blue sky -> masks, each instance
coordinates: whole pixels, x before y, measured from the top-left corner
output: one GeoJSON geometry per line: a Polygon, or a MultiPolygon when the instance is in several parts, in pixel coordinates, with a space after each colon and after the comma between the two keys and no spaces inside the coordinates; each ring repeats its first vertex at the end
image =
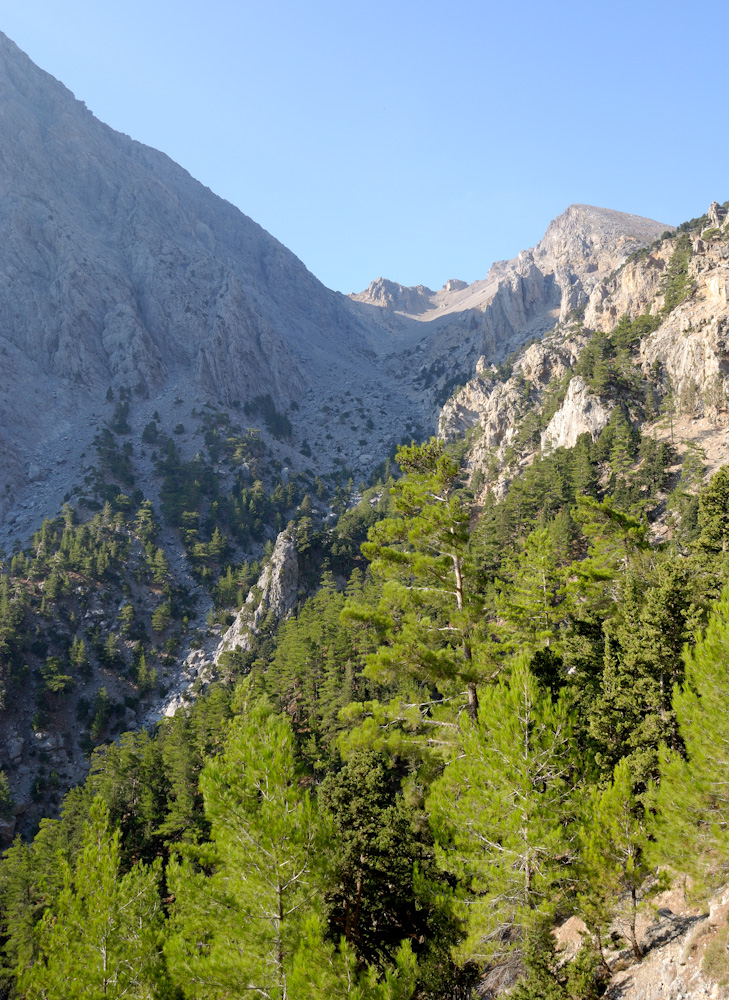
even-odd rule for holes
{"type": "Polygon", "coordinates": [[[461,3],[300,0],[206,0],[126,0],[122,5],[92,0],[6,0],[0,7],[0,27],[39,65],[64,82],[100,118],[113,127],[162,150],[280,239],[327,285],[344,292],[360,290],[380,274],[406,284],[442,285],[451,276],[471,281],[484,276],[493,260],[510,257],[539,239],[550,220],[574,202],[586,202],[676,223],[705,211],[711,199],[729,200],[729,85],[726,71],[729,6],[725,2],[632,0],[599,5],[582,2],[461,3]]]}

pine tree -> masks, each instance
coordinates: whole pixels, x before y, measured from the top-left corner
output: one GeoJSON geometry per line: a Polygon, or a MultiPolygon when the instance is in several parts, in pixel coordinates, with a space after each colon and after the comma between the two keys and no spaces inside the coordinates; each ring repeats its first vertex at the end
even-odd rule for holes
{"type": "Polygon", "coordinates": [[[657,796],[655,827],[658,859],[673,866],[674,870],[692,875],[700,889],[709,889],[725,884],[729,875],[729,821],[729,718],[726,707],[729,702],[729,675],[726,652],[729,641],[729,590],[725,589],[712,607],[705,633],[693,650],[685,653],[686,674],[684,686],[674,692],[673,703],[684,751],[664,749],[661,764],[661,778],[657,796]]]}
{"type": "Polygon", "coordinates": [[[159,633],[164,631],[169,625],[171,621],[171,609],[169,601],[165,601],[156,608],[151,617],[151,624],[153,629],[159,633]]]}
{"type": "Polygon", "coordinates": [[[62,890],[39,924],[39,956],[31,967],[19,970],[18,987],[27,1000],[54,1000],[59,997],[119,1000],[124,997],[151,998],[155,995],[155,983],[162,975],[160,942],[162,918],[158,886],[161,869],[161,859],[150,866],[138,865],[121,877],[119,873],[119,833],[110,829],[108,809],[100,798],[93,803],[85,830],[82,849],[74,869],[65,863],[62,890]]]}
{"type": "Polygon", "coordinates": [[[337,833],[328,850],[325,908],[332,937],[350,942],[361,961],[383,968],[394,959],[401,941],[406,938],[439,945],[454,937],[454,926],[446,906],[435,902],[443,893],[444,885],[434,864],[432,847],[426,834],[415,832],[419,816],[406,805],[403,795],[398,793],[396,776],[389,770],[385,756],[367,750],[354,752],[339,773],[330,773],[321,785],[319,799],[337,833]],[[434,942],[436,927],[439,940],[434,942]]]}
{"type": "Polygon", "coordinates": [[[569,778],[575,762],[571,715],[564,694],[556,700],[540,688],[523,655],[516,661],[508,678],[502,676],[497,685],[483,689],[477,724],[461,727],[462,749],[433,787],[428,801],[441,865],[458,878],[464,888],[463,912],[468,922],[468,937],[461,951],[462,956],[497,963],[508,960],[510,952],[523,944],[528,930],[541,922],[559,902],[559,886],[567,876],[570,851],[568,830],[573,792],[569,778]]]}
{"type": "Polygon", "coordinates": [[[641,959],[642,952],[636,936],[636,917],[639,892],[651,870],[646,858],[648,836],[639,815],[640,807],[633,793],[633,779],[629,763],[626,758],[616,766],[611,785],[603,790],[594,788],[589,811],[589,822],[580,829],[580,869],[584,886],[580,902],[584,918],[596,937],[598,945],[602,953],[601,935],[616,915],[624,917],[635,958],[641,959]]]}
{"type": "Polygon", "coordinates": [[[563,580],[557,565],[557,553],[551,533],[546,529],[533,531],[527,538],[522,551],[510,559],[505,560],[502,571],[508,582],[501,584],[501,591],[496,605],[498,615],[505,621],[504,640],[507,648],[524,647],[535,649],[549,645],[557,638],[560,621],[564,618],[565,608],[561,605],[564,599],[563,580]]]}
{"type": "Polygon", "coordinates": [[[468,561],[469,503],[461,485],[459,465],[445,453],[443,444],[434,438],[423,446],[400,447],[396,458],[406,475],[391,488],[396,514],[373,526],[361,551],[372,561],[372,573],[385,583],[378,606],[367,611],[360,605],[348,606],[347,613],[361,620],[370,620],[378,626],[381,647],[368,660],[367,675],[379,679],[392,679],[405,673],[428,685],[466,683],[469,712],[475,718],[477,706],[476,682],[481,671],[473,655],[473,632],[481,607],[471,577],[468,561]]]}
{"type": "Polygon", "coordinates": [[[157,681],[157,671],[155,667],[147,664],[145,653],[143,651],[139,658],[136,669],[137,683],[140,693],[144,693],[152,689],[155,685],[157,681]]]}
{"type": "Polygon", "coordinates": [[[616,478],[625,479],[633,463],[635,451],[635,442],[632,429],[619,407],[616,407],[611,418],[614,429],[613,441],[610,456],[610,466],[616,478]]]}
{"type": "Polygon", "coordinates": [[[139,860],[153,861],[160,853],[161,839],[158,828],[164,813],[164,799],[167,781],[158,743],[152,740],[145,729],[135,732],[126,732],[116,741],[97,748],[92,755],[90,774],[87,780],[87,792],[101,796],[109,810],[111,820],[118,824],[121,837],[121,863],[124,870],[139,860]]]}
{"type": "MultiPolygon", "coordinates": [[[[307,793],[302,790],[293,754],[293,735],[290,725],[260,702],[249,707],[242,718],[233,723],[224,754],[206,764],[200,783],[211,828],[212,845],[196,850],[197,865],[183,856],[169,863],[168,882],[175,899],[167,951],[172,973],[181,986],[199,998],[249,997],[254,991],[273,1000],[298,1000],[291,983],[307,915],[315,911],[317,888],[314,867],[322,846],[322,829],[307,793]]],[[[307,941],[309,962],[325,965],[332,954],[320,937],[307,941]]]]}
{"type": "Polygon", "coordinates": [[[120,625],[120,632],[127,639],[133,630],[135,620],[134,607],[130,602],[126,602],[122,607],[119,613],[118,618],[120,625]]]}
{"type": "Polygon", "coordinates": [[[157,548],[152,561],[152,570],[154,582],[158,584],[162,584],[166,582],[169,576],[169,567],[164,552],[161,548],[157,548]]]}
{"type": "Polygon", "coordinates": [[[674,446],[674,418],[676,414],[676,403],[673,383],[670,375],[666,374],[666,388],[665,393],[660,404],[659,411],[661,415],[667,417],[671,436],[671,445],[674,446]]]}
{"type": "Polygon", "coordinates": [[[724,465],[710,479],[708,484],[699,496],[699,507],[698,520],[700,531],[700,544],[711,551],[726,553],[729,536],[729,465],[724,465]]]}
{"type": "Polygon", "coordinates": [[[573,464],[572,473],[573,490],[576,496],[584,495],[596,498],[598,494],[598,483],[599,479],[594,454],[594,446],[589,433],[583,433],[578,439],[572,453],[572,460],[573,464]]]}
{"type": "Polygon", "coordinates": [[[673,559],[660,565],[648,588],[631,573],[626,580],[619,605],[621,620],[605,626],[605,654],[602,692],[591,708],[590,731],[597,745],[597,761],[609,774],[622,757],[628,757],[636,790],[642,793],[657,775],[659,744],[664,740],[676,748],[678,739],[671,701],[673,687],[683,681],[682,652],[685,644],[693,640],[701,619],[701,608],[692,598],[699,597],[697,581],[685,563],[673,559]]]}

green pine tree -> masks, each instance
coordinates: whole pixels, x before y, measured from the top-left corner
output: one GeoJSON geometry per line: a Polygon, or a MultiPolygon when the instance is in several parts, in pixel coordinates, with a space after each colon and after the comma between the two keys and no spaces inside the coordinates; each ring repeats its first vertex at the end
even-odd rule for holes
{"type": "Polygon", "coordinates": [[[98,797],[92,807],[85,829],[82,848],[74,869],[64,862],[63,887],[38,926],[39,954],[32,966],[19,969],[18,988],[27,1000],[54,1000],[61,997],[119,1000],[126,997],[150,1000],[156,995],[155,985],[162,976],[161,949],[162,912],[158,885],[161,872],[161,859],[150,866],[137,865],[124,875],[119,874],[120,847],[119,833],[110,828],[108,808],[98,797]]]}
{"type": "Polygon", "coordinates": [[[504,561],[502,572],[507,582],[502,584],[496,604],[497,613],[505,624],[503,631],[506,648],[524,648],[535,649],[552,644],[557,637],[560,623],[565,615],[563,577],[558,568],[557,553],[552,534],[548,529],[534,530],[527,538],[521,552],[504,561]]]}
{"type": "Polygon", "coordinates": [[[686,676],[683,688],[674,692],[673,705],[684,750],[664,750],[661,763],[661,777],[657,795],[655,828],[658,860],[671,865],[674,871],[691,874],[699,888],[708,890],[725,884],[729,875],[729,748],[729,675],[726,652],[729,641],[729,590],[725,589],[712,607],[705,633],[693,650],[685,653],[686,676]]]}
{"type": "Polygon", "coordinates": [[[442,866],[458,878],[464,890],[463,909],[469,935],[459,954],[478,961],[502,962],[523,945],[528,931],[554,911],[569,868],[570,848],[568,830],[574,792],[569,781],[575,759],[572,718],[564,694],[555,701],[540,687],[523,655],[515,662],[509,678],[502,676],[497,685],[483,689],[478,722],[461,727],[462,750],[432,787],[428,802],[442,866]]]}
{"type": "Polygon", "coordinates": [[[206,815],[211,824],[211,844],[171,860],[167,878],[175,900],[167,949],[172,975],[184,989],[199,998],[249,997],[254,993],[276,1000],[304,1000],[305,994],[295,992],[290,979],[299,966],[297,954],[306,941],[309,963],[325,966],[331,961],[331,950],[318,934],[307,939],[303,934],[308,915],[315,914],[318,888],[314,869],[322,849],[322,828],[308,795],[302,788],[293,753],[294,739],[290,724],[260,702],[249,707],[242,718],[234,721],[224,753],[207,763],[200,780],[206,815]]]}
{"type": "Polygon", "coordinates": [[[580,900],[582,912],[586,922],[595,935],[599,949],[602,954],[602,934],[616,916],[623,920],[636,958],[642,958],[642,950],[636,937],[636,918],[639,893],[652,869],[646,859],[648,836],[640,816],[641,808],[633,793],[633,779],[629,763],[626,758],[615,767],[612,784],[603,790],[594,788],[589,811],[589,820],[580,830],[580,869],[584,887],[580,900]]]}
{"type": "Polygon", "coordinates": [[[461,483],[459,465],[446,454],[443,444],[434,438],[424,445],[399,448],[397,460],[406,475],[391,488],[395,513],[372,527],[362,551],[372,563],[372,574],[384,584],[378,607],[367,609],[360,604],[348,605],[346,613],[355,618],[376,624],[380,646],[369,659],[366,673],[375,679],[386,680],[409,674],[421,683],[432,685],[466,684],[469,713],[475,718],[478,703],[476,685],[481,670],[473,654],[473,633],[481,608],[468,562],[469,502],[461,483]]]}

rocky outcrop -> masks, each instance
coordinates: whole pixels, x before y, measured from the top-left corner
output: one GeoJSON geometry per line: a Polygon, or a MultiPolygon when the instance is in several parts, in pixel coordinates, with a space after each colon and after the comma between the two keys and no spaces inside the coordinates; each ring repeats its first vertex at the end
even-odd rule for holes
{"type": "Polygon", "coordinates": [[[236,650],[249,651],[262,622],[271,616],[278,622],[292,611],[298,598],[298,562],[294,539],[285,531],[278,535],[271,557],[264,567],[255,586],[249,591],[246,601],[221,639],[210,633],[202,647],[191,650],[185,658],[173,689],[157,704],[152,707],[143,720],[144,726],[151,726],[164,717],[170,717],[191,704],[217,675],[221,658],[225,652],[236,650]]]}
{"type": "Polygon", "coordinates": [[[366,292],[350,297],[354,303],[381,313],[393,332],[393,348],[399,351],[398,363],[411,371],[414,346],[417,351],[418,372],[440,371],[440,380],[428,381],[432,395],[458,381],[467,382],[480,355],[497,362],[535,336],[539,337],[588,306],[591,295],[633,252],[651,243],[667,230],[664,224],[619,212],[582,205],[573,205],[551,223],[544,237],[533,249],[522,251],[515,259],[495,263],[484,280],[468,284],[449,281],[437,293],[419,286],[407,289],[379,279],[366,292]],[[400,322],[399,333],[395,333],[395,322],[400,322]]]}
{"type": "Polygon", "coordinates": [[[298,593],[298,562],[295,541],[285,530],[279,534],[270,560],[264,568],[255,587],[249,592],[246,602],[223,637],[214,655],[214,664],[218,663],[222,653],[239,648],[245,651],[251,648],[251,644],[261,622],[271,614],[277,621],[289,614],[296,604],[298,593]]]}
{"type": "MultiPolygon", "coordinates": [[[[623,314],[633,319],[647,312],[662,319],[659,328],[640,342],[640,365],[655,379],[663,376],[664,391],[671,386],[675,404],[674,425],[686,439],[696,440],[707,454],[707,469],[726,461],[723,428],[729,421],[729,242],[723,234],[694,241],[694,252],[688,266],[687,298],[665,316],[663,287],[666,269],[677,244],[669,235],[645,253],[634,256],[614,274],[594,287],[583,319],[587,328],[578,333],[576,325],[557,328],[540,343],[525,350],[515,363],[513,375],[505,381],[497,378],[497,369],[481,359],[479,374],[447,401],[440,415],[439,432],[448,441],[471,430],[472,438],[468,451],[471,468],[488,470],[493,483],[494,462],[502,467],[510,444],[520,441],[520,424],[527,411],[540,406],[544,388],[575,363],[593,328],[610,332],[623,314]],[[569,330],[572,340],[565,340],[563,330],[569,330]]],[[[575,375],[569,383],[564,400],[541,435],[541,448],[545,454],[558,447],[573,447],[580,435],[587,432],[595,439],[609,421],[613,406],[607,401],[592,394],[583,379],[575,375]]],[[[530,461],[534,451],[529,444],[521,450],[521,463],[530,461]]]]}
{"type": "Polygon", "coordinates": [[[574,376],[569,383],[564,401],[559,409],[553,416],[541,436],[542,453],[547,453],[560,447],[572,448],[583,433],[589,433],[594,441],[609,422],[612,410],[611,406],[591,392],[584,379],[579,376],[574,376]]]}
{"type": "Polygon", "coordinates": [[[475,428],[469,454],[471,468],[485,468],[493,456],[502,461],[506,451],[518,434],[520,421],[527,411],[538,405],[541,395],[552,380],[563,376],[576,357],[577,345],[568,342],[560,343],[549,339],[529,346],[515,364],[513,374],[504,381],[498,380],[496,368],[487,368],[482,358],[479,364],[480,372],[446,402],[441,412],[438,433],[446,441],[452,440],[475,428]]]}
{"type": "Polygon", "coordinates": [[[435,293],[424,285],[412,286],[403,286],[393,281],[380,277],[371,282],[366,290],[360,293],[349,295],[352,301],[364,303],[412,316],[416,316],[430,310],[435,293]]]}
{"type": "Polygon", "coordinates": [[[640,356],[642,365],[646,371],[659,362],[670,377],[679,411],[694,414],[712,414],[723,419],[729,393],[729,242],[723,240],[717,243],[708,243],[701,252],[694,254],[689,266],[689,276],[694,286],[692,294],[670,313],[659,328],[641,343],[640,356]]]}
{"type": "Polygon", "coordinates": [[[570,312],[586,306],[592,289],[608,274],[622,263],[628,255],[656,239],[669,227],[653,220],[605,209],[582,205],[574,205],[551,223],[545,236],[532,253],[535,263],[543,274],[553,273],[561,293],[560,320],[564,321],[570,312]]]}
{"type": "Polygon", "coordinates": [[[713,201],[710,206],[708,212],[708,218],[709,224],[708,228],[723,228],[729,226],[729,213],[726,208],[718,203],[717,201],[713,201]]]}
{"type": "Polygon", "coordinates": [[[644,257],[628,261],[617,273],[596,284],[591,293],[586,307],[583,321],[586,329],[610,332],[624,314],[633,319],[645,313],[658,314],[663,306],[663,296],[662,289],[666,268],[675,247],[675,240],[665,240],[644,257]]]}

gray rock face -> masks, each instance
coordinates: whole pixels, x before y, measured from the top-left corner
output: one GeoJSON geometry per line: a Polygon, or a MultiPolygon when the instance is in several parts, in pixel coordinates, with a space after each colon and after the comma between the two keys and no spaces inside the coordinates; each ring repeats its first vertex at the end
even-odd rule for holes
{"type": "MultiPolygon", "coordinates": [[[[40,443],[52,440],[63,420],[90,437],[88,407],[103,400],[108,387],[133,389],[136,398],[158,394],[179,383],[186,395],[228,405],[268,392],[281,408],[316,391],[322,379],[336,384],[355,373],[363,385],[381,383],[370,341],[381,329],[364,323],[344,297],[323,287],[295,256],[249,218],[204,187],[164,155],[104,126],[61,84],[35,66],[13,43],[0,33],[0,453],[4,458],[1,478],[12,483],[25,479],[29,460],[40,443]]],[[[391,378],[396,426],[404,406],[397,404],[399,390],[391,378]]]]}
{"type": "Polygon", "coordinates": [[[662,286],[666,269],[675,245],[673,241],[666,240],[662,245],[642,259],[630,261],[615,275],[595,285],[592,291],[585,311],[584,322],[587,329],[610,332],[624,314],[633,319],[642,314],[649,312],[658,313],[663,305],[662,286]]]}
{"type": "Polygon", "coordinates": [[[490,371],[481,360],[479,374],[456,393],[444,406],[439,421],[439,435],[446,441],[454,439],[473,427],[477,427],[477,433],[469,450],[469,462],[473,468],[485,468],[493,454],[502,461],[508,447],[513,443],[519,430],[521,418],[536,405],[543,391],[553,379],[559,379],[575,359],[577,349],[568,343],[558,344],[546,341],[528,347],[516,362],[513,375],[505,381],[498,381],[495,370],[490,371]]]}
{"type": "Polygon", "coordinates": [[[192,649],[186,657],[173,688],[148,711],[143,720],[144,726],[151,726],[163,718],[168,718],[190,706],[216,676],[223,653],[237,649],[249,651],[260,624],[270,614],[277,620],[285,618],[295,606],[298,598],[298,560],[294,541],[285,530],[278,535],[270,560],[264,567],[255,586],[249,592],[245,602],[232,623],[220,639],[218,633],[209,633],[201,648],[192,649]]]}
{"type": "Polygon", "coordinates": [[[631,253],[656,239],[669,227],[653,220],[585,205],[573,205],[551,223],[544,237],[533,249],[522,251],[516,259],[494,263],[485,279],[468,285],[458,281],[449,281],[437,293],[421,286],[406,288],[380,278],[359,295],[349,296],[354,302],[384,314],[394,337],[406,342],[409,353],[415,343],[424,369],[435,363],[447,371],[447,378],[463,375],[464,383],[471,375],[479,355],[497,361],[533,337],[542,335],[576,310],[587,309],[591,294],[631,253]]]}
{"type": "Polygon", "coordinates": [[[354,301],[366,303],[409,315],[414,316],[427,312],[432,308],[432,300],[435,293],[430,289],[422,285],[411,287],[403,286],[395,282],[380,277],[372,282],[364,292],[349,296],[354,301]]]}
{"type": "Polygon", "coordinates": [[[658,360],[671,377],[679,410],[690,415],[708,415],[725,420],[729,382],[729,248],[725,241],[715,245],[708,245],[693,256],[689,266],[689,274],[693,282],[693,292],[687,300],[674,309],[658,329],[641,343],[641,362],[646,371],[658,360]]]}
{"type": "Polygon", "coordinates": [[[279,534],[269,563],[265,566],[254,589],[250,591],[246,602],[225,634],[215,654],[214,661],[216,665],[223,652],[239,648],[246,650],[251,648],[251,640],[262,620],[271,614],[278,620],[284,618],[295,606],[298,594],[298,562],[295,543],[292,537],[285,531],[279,534]]]}
{"type": "Polygon", "coordinates": [[[594,441],[610,420],[612,407],[591,392],[588,386],[580,376],[574,376],[570,381],[565,398],[560,408],[553,416],[541,436],[541,447],[544,454],[560,447],[573,448],[581,434],[589,433],[594,441]]]}
{"type": "Polygon", "coordinates": [[[712,228],[721,228],[728,223],[729,215],[726,209],[716,201],[713,201],[710,206],[708,211],[709,227],[712,228]]]}

